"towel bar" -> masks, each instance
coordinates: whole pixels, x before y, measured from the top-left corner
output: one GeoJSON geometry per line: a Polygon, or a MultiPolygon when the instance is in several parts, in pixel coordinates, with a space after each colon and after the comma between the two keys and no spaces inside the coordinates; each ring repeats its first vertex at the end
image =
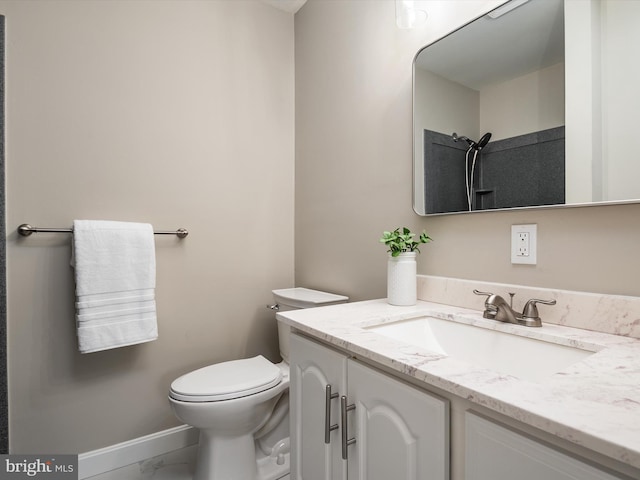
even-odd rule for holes
{"type": "MultiPolygon", "coordinates": [[[[21,224],[18,228],[18,233],[21,235],[26,237],[32,235],[30,234],[40,232],[53,233],[72,233],[74,229],[70,228],[46,228],[34,227],[28,224],[21,224]]],[[[186,237],[189,233],[187,229],[183,228],[179,228],[174,231],[154,231],[154,234],[159,235],[175,235],[181,239],[186,237]]]]}

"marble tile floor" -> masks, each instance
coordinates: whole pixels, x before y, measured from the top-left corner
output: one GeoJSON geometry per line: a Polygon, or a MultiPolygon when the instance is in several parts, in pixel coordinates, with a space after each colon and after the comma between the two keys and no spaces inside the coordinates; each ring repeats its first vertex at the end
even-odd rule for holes
{"type": "Polygon", "coordinates": [[[193,471],[197,450],[196,445],[178,450],[156,457],[152,458],[108,472],[91,477],[90,480],[192,480],[193,471]]]}
{"type": "MultiPolygon", "coordinates": [[[[192,480],[194,467],[197,451],[197,446],[195,445],[172,452],[108,472],[91,477],[86,480],[192,480]]],[[[279,480],[289,480],[291,476],[287,475],[279,480]]]]}

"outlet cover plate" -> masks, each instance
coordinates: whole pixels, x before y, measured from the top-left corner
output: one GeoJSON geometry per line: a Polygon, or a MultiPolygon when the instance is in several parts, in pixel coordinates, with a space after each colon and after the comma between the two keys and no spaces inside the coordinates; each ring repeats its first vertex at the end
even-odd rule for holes
{"type": "Polygon", "coordinates": [[[537,265],[537,224],[527,224],[525,225],[511,225],[511,264],[520,264],[537,265]]]}

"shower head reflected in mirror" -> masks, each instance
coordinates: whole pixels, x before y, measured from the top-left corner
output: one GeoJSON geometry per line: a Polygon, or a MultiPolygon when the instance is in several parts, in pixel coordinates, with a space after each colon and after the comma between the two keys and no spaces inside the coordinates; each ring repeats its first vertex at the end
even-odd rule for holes
{"type": "Polygon", "coordinates": [[[472,148],[478,151],[484,148],[489,142],[492,135],[491,133],[487,133],[481,137],[481,138],[477,143],[471,140],[465,136],[459,136],[455,131],[452,135],[453,142],[457,142],[462,140],[467,142],[470,148],[472,148]]]}
{"type": "Polygon", "coordinates": [[[490,132],[483,135],[477,143],[464,136],[459,136],[455,131],[452,135],[453,142],[457,142],[461,140],[466,141],[469,146],[465,155],[465,182],[467,202],[468,210],[471,211],[474,209],[474,182],[476,162],[478,154],[490,141],[492,135],[490,132]],[[470,162],[470,153],[473,149],[474,153],[470,162]]]}
{"type": "Polygon", "coordinates": [[[480,150],[486,146],[489,142],[491,138],[492,134],[489,132],[482,136],[478,142],[475,148],[478,150],[480,150]]]}

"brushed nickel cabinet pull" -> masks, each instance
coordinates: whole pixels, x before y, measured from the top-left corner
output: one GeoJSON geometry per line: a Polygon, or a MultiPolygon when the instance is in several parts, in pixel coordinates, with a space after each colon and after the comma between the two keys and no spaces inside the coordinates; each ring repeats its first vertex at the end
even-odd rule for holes
{"type": "Polygon", "coordinates": [[[350,411],[355,410],[356,407],[355,404],[347,405],[347,397],[342,395],[341,400],[341,413],[342,435],[342,459],[347,461],[348,457],[348,446],[356,443],[356,439],[354,437],[349,439],[348,437],[347,418],[347,412],[350,411]]]}
{"type": "Polygon", "coordinates": [[[338,424],[331,425],[331,401],[339,396],[338,392],[332,393],[332,388],[330,384],[327,384],[325,388],[325,444],[330,444],[330,435],[331,431],[338,429],[338,424]]]}

